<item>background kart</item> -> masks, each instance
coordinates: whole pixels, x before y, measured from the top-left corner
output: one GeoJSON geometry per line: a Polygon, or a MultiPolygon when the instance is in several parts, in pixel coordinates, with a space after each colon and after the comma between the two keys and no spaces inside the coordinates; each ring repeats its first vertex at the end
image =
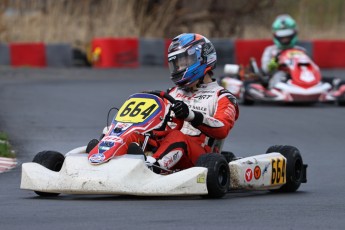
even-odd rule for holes
{"type": "MultiPolygon", "coordinates": [[[[34,190],[39,196],[56,196],[60,193],[69,194],[100,194],[156,196],[189,195],[200,195],[212,198],[219,198],[223,196],[231,189],[268,190],[282,192],[295,192],[301,184],[306,182],[306,167],[298,149],[292,146],[272,146],[264,154],[243,158],[236,158],[231,152],[211,153],[202,155],[198,160],[195,167],[179,171],[166,171],[162,174],[157,174],[152,171],[152,166],[146,162],[146,156],[140,154],[152,135],[158,135],[171,131],[166,124],[171,121],[170,110],[170,105],[164,102],[163,98],[167,99],[173,104],[175,100],[163,92],[132,94],[121,108],[113,120],[111,127],[99,142],[93,140],[86,146],[77,148],[64,155],[54,151],[44,151],[37,154],[31,163],[23,163],[22,168],[21,189],[34,190]],[[119,142],[123,136],[131,132],[138,132],[138,129],[146,138],[141,148],[135,144],[130,145],[127,154],[119,156],[115,155],[108,158],[101,157],[116,149],[115,143],[119,142]],[[95,162],[94,154],[99,154],[99,162],[95,162]],[[90,153],[97,150],[97,153],[90,153]]],[[[182,128],[179,121],[173,120],[177,122],[176,129],[182,128]]]]}
{"type": "Polygon", "coordinates": [[[278,54],[276,58],[278,65],[278,70],[286,73],[286,80],[278,83],[273,88],[268,88],[269,77],[264,75],[259,69],[254,58],[250,59],[250,65],[245,69],[238,65],[227,64],[224,68],[224,75],[220,79],[220,83],[237,97],[242,104],[251,105],[256,101],[265,102],[304,103],[310,104],[318,102],[335,102],[341,106],[345,106],[345,82],[340,79],[332,77],[321,77],[321,73],[318,66],[306,55],[304,51],[297,49],[288,49],[278,54]]]}

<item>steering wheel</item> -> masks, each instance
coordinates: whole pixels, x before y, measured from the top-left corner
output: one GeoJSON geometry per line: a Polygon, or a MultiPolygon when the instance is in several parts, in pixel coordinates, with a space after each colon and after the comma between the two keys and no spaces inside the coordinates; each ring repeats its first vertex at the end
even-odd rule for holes
{"type": "MultiPolygon", "coordinates": [[[[183,119],[179,119],[175,117],[169,117],[171,118],[170,122],[172,122],[176,124],[176,127],[172,128],[171,129],[168,125],[167,127],[170,129],[163,131],[154,131],[154,134],[157,136],[164,136],[168,134],[170,132],[174,130],[181,130],[182,127],[184,123],[184,121],[183,119]]],[[[172,96],[167,93],[163,91],[149,91],[143,93],[147,93],[155,95],[161,98],[167,99],[173,106],[176,102],[176,101],[172,96]]]]}

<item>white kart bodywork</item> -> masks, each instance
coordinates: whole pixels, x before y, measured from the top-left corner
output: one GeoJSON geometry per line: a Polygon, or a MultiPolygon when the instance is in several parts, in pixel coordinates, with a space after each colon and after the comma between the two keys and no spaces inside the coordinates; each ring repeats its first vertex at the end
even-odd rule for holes
{"type": "MultiPolygon", "coordinates": [[[[295,84],[294,85],[290,79],[286,82],[279,82],[269,91],[276,97],[265,98],[264,94],[264,90],[260,89],[260,90],[252,87],[248,89],[249,94],[254,98],[259,101],[291,102],[306,102],[315,100],[322,102],[333,102],[337,99],[333,95],[332,86],[329,82],[320,82],[313,86],[306,88],[301,87],[295,84]]],[[[221,85],[241,100],[243,96],[245,90],[243,81],[240,80],[233,77],[224,77],[221,81],[221,85]]],[[[224,67],[224,74],[231,76],[237,76],[240,70],[240,66],[235,64],[226,64],[224,67]]],[[[309,82],[315,79],[314,75],[309,71],[305,70],[302,78],[305,82],[309,82]]],[[[304,65],[306,62],[303,62],[304,65]]]]}
{"type": "MultiPolygon", "coordinates": [[[[203,195],[208,193],[207,186],[207,168],[201,167],[195,167],[171,174],[167,175],[161,175],[153,173],[146,165],[143,159],[133,158],[133,155],[126,155],[112,159],[107,163],[99,165],[91,165],[88,161],[84,146],[73,150],[66,154],[64,164],[59,172],[52,171],[37,163],[24,163],[22,166],[21,189],[52,193],[77,194],[107,194],[122,195],[159,196],[190,195],[203,195]]],[[[229,163],[230,171],[230,189],[272,189],[281,187],[283,185],[271,185],[271,177],[272,173],[271,160],[278,158],[284,158],[279,152],[238,159],[229,163]],[[249,171],[254,172],[255,167],[261,168],[260,178],[256,178],[252,175],[248,175],[249,171]],[[248,178],[253,178],[249,181],[248,182],[248,178]]]]}

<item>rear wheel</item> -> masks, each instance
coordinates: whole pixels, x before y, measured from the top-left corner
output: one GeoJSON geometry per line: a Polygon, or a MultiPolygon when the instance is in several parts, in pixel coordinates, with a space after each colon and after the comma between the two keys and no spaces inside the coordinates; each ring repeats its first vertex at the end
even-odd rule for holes
{"type": "Polygon", "coordinates": [[[299,188],[301,183],[306,181],[305,169],[306,167],[307,166],[303,165],[303,161],[300,152],[296,147],[284,145],[274,145],[276,146],[272,146],[265,152],[268,153],[277,152],[281,154],[285,157],[287,162],[286,165],[286,184],[281,187],[280,188],[275,190],[270,190],[273,192],[294,192],[299,188]]]}
{"type": "Polygon", "coordinates": [[[220,198],[224,196],[227,192],[230,184],[230,173],[229,166],[224,156],[216,153],[208,153],[201,155],[196,163],[196,166],[208,168],[207,178],[206,185],[207,183],[208,194],[202,197],[209,198],[220,198]]]}
{"type": "Polygon", "coordinates": [[[234,153],[229,151],[223,151],[222,150],[221,155],[223,155],[228,163],[236,159],[236,157],[234,153]]]}
{"type": "MultiPolygon", "coordinates": [[[[52,151],[44,151],[37,153],[33,160],[33,162],[37,163],[53,171],[59,172],[61,169],[65,158],[64,155],[58,152],[52,151]]],[[[40,196],[49,197],[59,196],[59,193],[49,193],[45,192],[35,191],[36,194],[40,196]]]]}

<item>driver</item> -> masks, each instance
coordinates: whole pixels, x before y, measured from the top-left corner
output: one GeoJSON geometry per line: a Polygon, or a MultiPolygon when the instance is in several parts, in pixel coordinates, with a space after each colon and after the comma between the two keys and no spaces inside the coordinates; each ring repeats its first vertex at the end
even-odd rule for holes
{"type": "MultiPolygon", "coordinates": [[[[167,91],[176,101],[171,108],[175,117],[184,120],[182,130],[172,130],[163,138],[158,139],[158,145],[155,144],[156,150],[151,157],[146,157],[147,165],[152,167],[155,172],[160,173],[160,169],[171,170],[180,170],[189,168],[194,166],[201,154],[214,152],[219,153],[222,141],[221,140],[226,138],[239,115],[239,111],[236,99],[232,94],[222,87],[212,78],[213,74],[212,70],[215,69],[217,58],[215,49],[211,42],[202,35],[189,33],[190,34],[182,34],[174,38],[168,49],[168,62],[171,75],[171,79],[176,86],[167,91]]],[[[144,155],[143,151],[136,143],[143,143],[143,135],[134,133],[126,138],[123,142],[118,142],[119,146],[115,153],[108,153],[114,155],[122,155],[128,152],[135,154],[144,155]]],[[[91,162],[92,160],[92,150],[91,152],[91,162]]],[[[107,160],[111,157],[107,155],[107,160]]]]}
{"type": "Polygon", "coordinates": [[[212,70],[215,69],[217,58],[215,49],[211,42],[205,37],[199,34],[185,33],[174,38],[168,49],[168,63],[171,75],[171,79],[176,86],[168,90],[168,93],[178,101],[172,107],[175,117],[184,120],[184,124],[181,130],[173,130],[166,136],[160,144],[157,150],[149,160],[154,164],[158,165],[162,168],[170,170],[193,167],[201,154],[213,152],[218,152],[214,147],[218,140],[226,138],[239,115],[239,111],[236,99],[234,96],[222,87],[212,78],[213,74],[212,70]]]}
{"type": "Polygon", "coordinates": [[[298,38],[297,26],[295,21],[290,15],[284,14],[276,17],[272,25],[272,29],[274,45],[266,47],[263,53],[261,60],[261,66],[263,71],[265,75],[272,76],[268,81],[262,84],[266,87],[271,88],[279,82],[286,80],[286,74],[282,71],[278,71],[278,64],[276,58],[279,53],[280,52],[286,49],[296,48],[305,51],[304,47],[296,46],[298,38]]]}

